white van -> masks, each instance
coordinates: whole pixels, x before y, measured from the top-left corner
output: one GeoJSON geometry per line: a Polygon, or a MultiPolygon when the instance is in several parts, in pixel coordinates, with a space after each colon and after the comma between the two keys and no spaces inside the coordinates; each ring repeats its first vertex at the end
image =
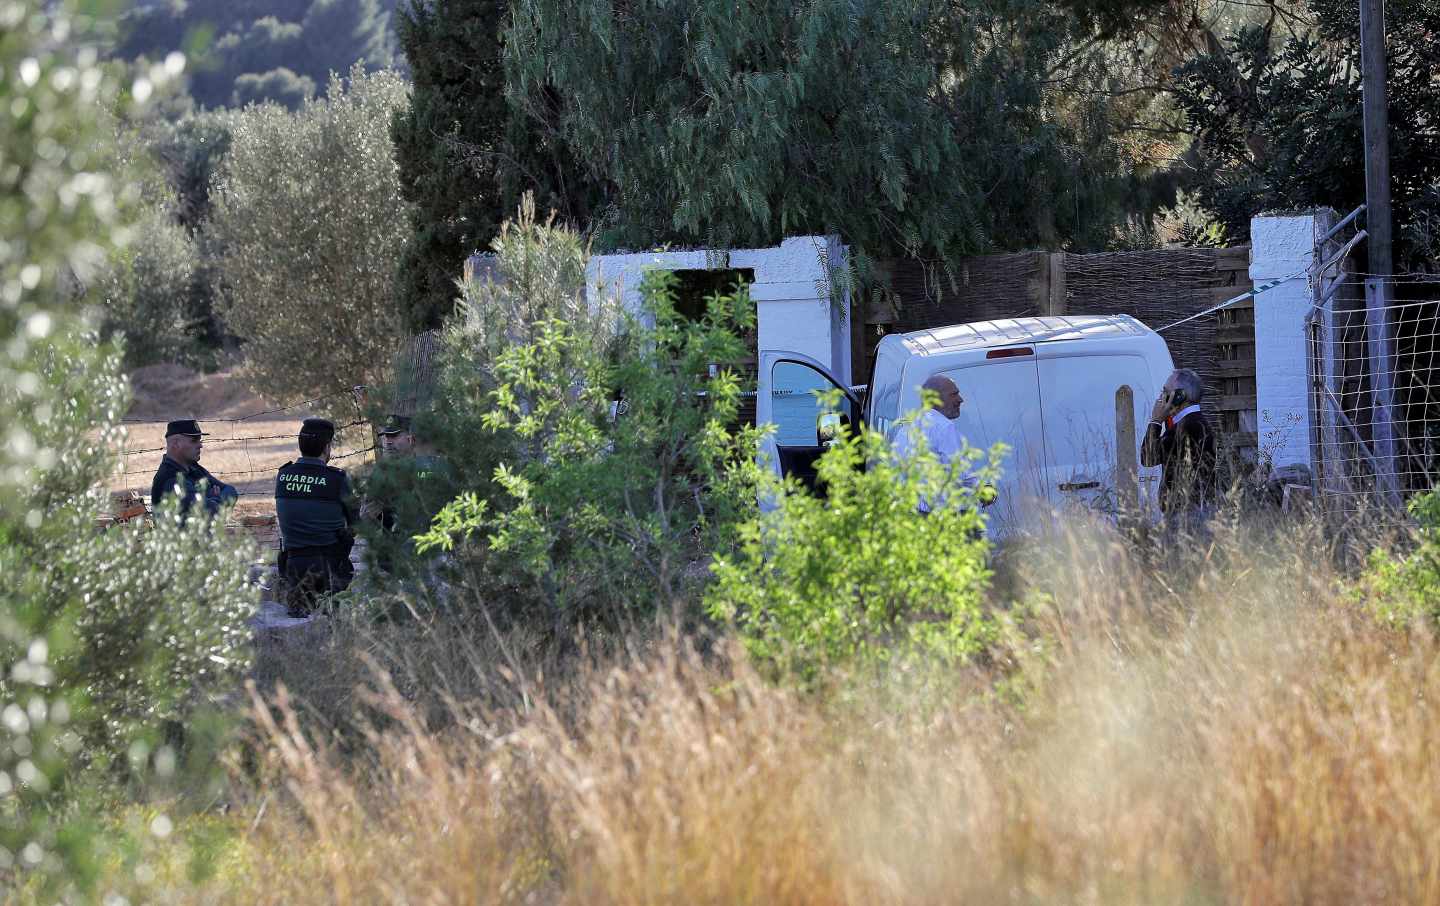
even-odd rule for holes
{"type": "MultiPolygon", "coordinates": [[[[879,342],[870,384],[859,388],[844,387],[819,363],[803,355],[773,349],[761,353],[756,423],[775,425],[768,460],[776,470],[813,486],[815,459],[823,452],[815,391],[842,391],[841,415],[853,424],[862,422],[881,432],[892,432],[898,420],[921,405],[920,385],[938,373],[953,379],[965,401],[957,421],[958,432],[971,446],[986,450],[999,441],[1008,445],[995,505],[988,510],[992,534],[998,537],[1041,528],[1050,514],[1073,504],[1108,510],[1117,498],[1117,462],[1136,463],[1151,409],[1174,365],[1163,338],[1130,316],[1064,316],[988,321],[886,336],[879,342]],[[1129,457],[1117,457],[1116,450],[1133,444],[1129,457]],[[1116,417],[1126,409],[1133,410],[1133,420],[1116,417]]],[[[1139,504],[1153,510],[1159,477],[1159,468],[1138,467],[1139,504]]]]}

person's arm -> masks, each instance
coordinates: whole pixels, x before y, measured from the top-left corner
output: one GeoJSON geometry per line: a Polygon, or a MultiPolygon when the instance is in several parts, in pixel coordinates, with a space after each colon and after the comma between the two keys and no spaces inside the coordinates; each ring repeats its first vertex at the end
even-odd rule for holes
{"type": "Polygon", "coordinates": [[[1154,403],[1140,452],[1141,464],[1147,467],[1163,465],[1165,454],[1164,421],[1171,413],[1172,408],[1170,404],[1172,397],[1171,392],[1163,388],[1161,394],[1154,403]]]}
{"type": "Polygon", "coordinates": [[[220,480],[202,466],[197,466],[207,484],[207,499],[214,499],[221,503],[237,499],[239,495],[238,489],[231,485],[220,480]]]}
{"type": "Polygon", "coordinates": [[[345,522],[348,527],[352,526],[356,519],[357,510],[352,486],[348,475],[341,472],[341,492],[339,500],[345,522]]]}
{"type": "Polygon", "coordinates": [[[1145,436],[1140,449],[1140,461],[1143,466],[1150,467],[1161,465],[1163,460],[1163,445],[1161,433],[1161,425],[1157,422],[1151,422],[1147,427],[1145,436]]]}
{"type": "Polygon", "coordinates": [[[158,511],[164,496],[173,489],[174,479],[173,473],[162,464],[157,471],[153,479],[150,494],[152,510],[158,511]]]}

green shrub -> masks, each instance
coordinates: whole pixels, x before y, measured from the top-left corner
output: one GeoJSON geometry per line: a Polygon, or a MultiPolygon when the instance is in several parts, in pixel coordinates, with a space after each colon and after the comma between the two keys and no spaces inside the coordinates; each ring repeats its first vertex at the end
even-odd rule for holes
{"type": "Polygon", "coordinates": [[[98,535],[85,532],[83,522],[69,527],[81,541],[66,548],[50,573],[56,597],[64,595],[76,601],[71,644],[57,654],[56,669],[60,676],[86,692],[91,736],[118,753],[138,729],[185,721],[194,711],[215,704],[215,696],[238,690],[251,660],[249,618],[258,610],[259,590],[247,582],[247,571],[256,554],[248,540],[227,538],[221,518],[180,520],[169,499],[149,528],[116,528],[98,535]]]}
{"type": "Polygon", "coordinates": [[[733,431],[740,386],[727,370],[710,376],[710,364],[736,361],[745,354],[738,335],[754,318],[746,295],[712,297],[700,321],[676,313],[666,274],[652,274],[642,288],[643,310],[637,316],[615,311],[613,304],[587,305],[580,290],[585,255],[577,237],[522,217],[496,244],[507,287],[489,290],[511,300],[508,310],[463,308],[450,350],[479,367],[447,369],[443,408],[461,423],[477,418],[495,461],[475,472],[467,490],[441,512],[419,542],[421,549],[457,549],[469,566],[470,580],[520,614],[547,619],[558,628],[579,619],[598,619],[608,625],[683,604],[704,575],[708,552],[726,546],[741,513],[754,502],[754,431],[733,431]]]}
{"type": "Polygon", "coordinates": [[[419,338],[408,354],[399,355],[391,383],[376,392],[371,416],[382,417],[387,411],[414,412],[414,428],[447,464],[446,475],[419,494],[414,469],[382,460],[361,484],[361,491],[374,500],[399,504],[400,526],[392,534],[369,522],[361,527],[376,556],[401,575],[410,573],[415,552],[412,536],[425,533],[441,508],[463,492],[487,502],[503,492],[493,479],[500,463],[515,463],[522,454],[515,433],[492,431],[485,422],[491,395],[501,384],[495,364],[508,347],[535,342],[538,326],[555,320],[586,324],[581,333],[595,350],[591,358],[608,356],[616,329],[610,306],[592,313],[583,296],[587,246],[577,233],[536,218],[533,203],[527,198],[514,221],[506,223],[491,246],[505,276],[472,280],[459,285],[455,309],[442,330],[419,338]]]}
{"type": "Polygon", "coordinates": [[[37,449],[28,489],[0,525],[0,571],[7,579],[0,593],[0,659],[11,668],[0,679],[0,741],[0,770],[22,785],[20,801],[0,811],[0,864],[28,847],[50,855],[34,865],[75,882],[87,877],[94,841],[76,845],[70,790],[145,775],[146,763],[132,764],[131,745],[167,733],[171,743],[186,743],[187,728],[222,695],[236,691],[251,659],[248,619],[258,606],[258,593],[245,582],[252,546],[226,537],[222,522],[196,518],[183,523],[164,507],[151,528],[117,527],[97,532],[95,520],[107,503],[103,483],[114,467],[114,440],[128,397],[116,354],[97,343],[94,334],[65,331],[32,348],[39,406],[13,424],[37,449]]]}
{"type": "Polygon", "coordinates": [[[197,311],[192,297],[204,280],[203,265],[195,240],[164,211],[152,208],[137,226],[135,241],[117,256],[98,288],[105,307],[105,333],[125,335],[125,361],[131,367],[160,363],[202,364],[205,352],[200,341],[205,327],[203,312],[197,311]]]}
{"type": "MultiPolygon", "coordinates": [[[[495,369],[506,349],[536,344],[544,324],[563,323],[574,325],[574,342],[586,344],[585,360],[603,360],[612,353],[618,319],[611,304],[592,310],[585,299],[584,286],[588,249],[583,239],[573,231],[536,218],[533,203],[528,197],[513,222],[507,222],[491,245],[501,277],[476,279],[460,285],[457,306],[442,331],[438,379],[428,413],[420,413],[419,425],[466,483],[465,488],[487,499],[500,492],[492,477],[500,462],[514,463],[522,454],[515,433],[492,431],[486,421],[492,397],[503,381],[495,369]]],[[[431,399],[432,394],[416,388],[404,388],[399,394],[431,399]]]]}
{"type": "Polygon", "coordinates": [[[1412,498],[1408,505],[1409,512],[1416,521],[1416,544],[1408,553],[1398,554],[1390,550],[1378,549],[1371,554],[1368,569],[1356,589],[1357,598],[1382,621],[1394,625],[1404,625],[1420,620],[1440,625],[1440,494],[1433,490],[1412,498]]]}
{"type": "MultiPolygon", "coordinates": [[[[229,329],[244,342],[247,369],[257,389],[275,399],[318,397],[357,385],[379,385],[405,334],[393,300],[393,277],[405,239],[407,218],[389,139],[389,119],[406,98],[405,81],[391,71],[367,74],[358,65],[345,80],[334,76],[325,98],[304,103],[295,113],[272,103],[249,107],[231,118],[231,145],[211,195],[214,205],[208,235],[220,252],[219,271],[224,287],[224,318],[229,329]]],[[[348,419],[354,411],[345,406],[329,414],[348,419]]]]}
{"type": "Polygon", "coordinates": [[[765,494],[772,503],[743,526],[743,544],[734,556],[721,557],[715,565],[716,582],[706,597],[711,616],[735,624],[750,654],[776,674],[812,683],[828,670],[876,670],[917,658],[939,665],[957,662],[983,651],[994,639],[998,628],[982,606],[990,575],[986,560],[989,547],[978,502],[992,496],[1000,451],[992,453],[990,464],[973,470],[974,487],[956,479],[971,468],[981,454],[967,449],[963,458],[945,467],[927,452],[902,464],[895,461],[883,435],[863,429],[837,440],[818,461],[817,472],[826,493],[818,497],[790,481],[782,488],[772,482],[765,494]],[[926,515],[919,511],[920,500],[945,501],[926,515]]]}
{"type": "MultiPolygon", "coordinates": [[[[421,559],[416,554],[414,537],[427,532],[435,515],[461,492],[463,487],[455,470],[444,457],[423,454],[419,456],[388,456],[380,458],[359,483],[360,491],[374,512],[374,518],[367,518],[360,523],[359,532],[367,542],[371,565],[379,567],[382,573],[398,578],[412,579],[421,559]],[[386,520],[382,522],[380,515],[383,510],[386,520]]],[[[423,432],[431,419],[425,417],[415,427],[423,432]]]]}

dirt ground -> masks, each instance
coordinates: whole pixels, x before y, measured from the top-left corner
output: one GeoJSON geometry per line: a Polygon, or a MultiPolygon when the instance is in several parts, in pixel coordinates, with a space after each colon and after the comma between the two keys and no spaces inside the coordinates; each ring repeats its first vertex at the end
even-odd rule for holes
{"type": "MultiPolygon", "coordinates": [[[[302,419],[313,413],[298,408],[268,413],[278,405],[253,394],[233,369],[204,376],[178,365],[158,365],[139,369],[130,375],[135,398],[126,418],[127,437],[122,451],[123,468],[111,479],[111,491],[133,490],[146,495],[163,452],[165,422],[171,419],[192,417],[200,420],[202,429],[208,432],[200,463],[217,477],[236,486],[242,495],[239,505],[241,513],[273,512],[273,479],[279,466],[298,455],[295,437],[302,419]]],[[[370,433],[363,427],[343,433],[336,443],[336,455],[350,454],[334,464],[351,470],[372,460],[370,454],[361,452],[371,445],[370,433]]]]}

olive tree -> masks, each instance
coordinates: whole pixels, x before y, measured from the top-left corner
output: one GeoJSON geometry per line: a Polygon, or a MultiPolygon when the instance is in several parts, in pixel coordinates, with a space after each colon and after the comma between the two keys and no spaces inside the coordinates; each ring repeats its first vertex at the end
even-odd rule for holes
{"type": "Polygon", "coordinates": [[[124,243],[137,198],[132,184],[116,176],[102,112],[145,101],[157,82],[179,73],[179,60],[152,68],[124,87],[85,44],[84,19],[71,20],[63,3],[16,0],[0,6],[0,107],[8,117],[0,138],[0,420],[0,634],[0,888],[13,890],[19,874],[38,872],[53,880],[59,894],[44,900],[80,900],[104,854],[70,791],[115,776],[104,769],[131,751],[128,743],[167,722],[180,738],[206,700],[231,689],[248,666],[246,618],[257,603],[245,580],[246,554],[210,522],[161,513],[158,531],[96,530],[128,395],[116,350],[99,342],[81,288],[93,284],[109,253],[124,243]]]}
{"type": "Polygon", "coordinates": [[[357,65],[346,80],[335,77],[325,97],[305,103],[295,113],[272,103],[249,107],[235,116],[230,154],[217,181],[212,233],[223,251],[219,263],[228,328],[242,340],[248,369],[257,390],[275,398],[316,397],[358,384],[379,384],[404,333],[393,302],[394,274],[409,226],[390,143],[389,124],[394,111],[406,101],[404,79],[392,72],[367,74],[357,65]]]}

